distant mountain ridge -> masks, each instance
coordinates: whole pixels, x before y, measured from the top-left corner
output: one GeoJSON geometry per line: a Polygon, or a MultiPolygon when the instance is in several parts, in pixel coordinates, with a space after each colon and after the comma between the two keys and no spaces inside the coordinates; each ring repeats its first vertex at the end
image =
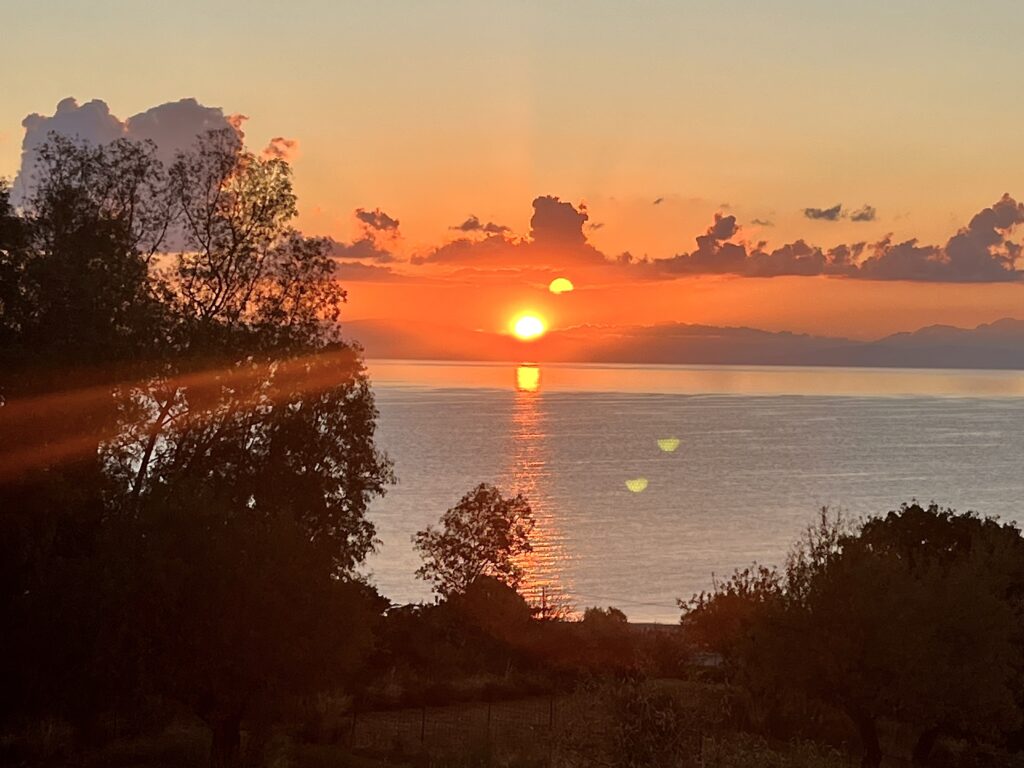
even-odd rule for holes
{"type": "Polygon", "coordinates": [[[359,320],[343,324],[345,335],[360,342],[370,358],[555,362],[833,366],[1024,370],[1024,320],[1006,318],[972,328],[934,325],[865,342],[845,338],[760,330],[746,327],[722,327],[679,323],[622,327],[584,326],[550,332],[539,340],[526,344],[506,335],[423,324],[411,325],[391,321],[359,320]]]}

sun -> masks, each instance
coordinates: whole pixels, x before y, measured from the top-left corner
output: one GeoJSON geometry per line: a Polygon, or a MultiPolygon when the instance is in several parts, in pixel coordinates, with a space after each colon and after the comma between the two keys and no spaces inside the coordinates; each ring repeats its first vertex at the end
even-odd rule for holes
{"type": "Polygon", "coordinates": [[[513,332],[515,336],[521,340],[527,341],[535,339],[543,335],[546,329],[544,321],[536,315],[525,314],[520,316],[514,320],[513,327],[513,332]]]}

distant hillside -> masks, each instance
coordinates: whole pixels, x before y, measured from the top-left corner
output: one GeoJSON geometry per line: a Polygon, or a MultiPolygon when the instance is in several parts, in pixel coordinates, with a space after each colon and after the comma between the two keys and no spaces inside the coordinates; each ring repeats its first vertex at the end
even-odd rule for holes
{"type": "Polygon", "coordinates": [[[352,321],[344,325],[346,335],[361,342],[370,358],[559,362],[589,362],[682,364],[797,365],[932,368],[1024,369],[1024,320],[1004,319],[970,329],[937,325],[868,342],[840,338],[742,328],[706,326],[676,323],[645,327],[607,327],[585,326],[551,332],[541,339],[527,344],[502,334],[427,325],[410,325],[384,321],[352,321]]]}

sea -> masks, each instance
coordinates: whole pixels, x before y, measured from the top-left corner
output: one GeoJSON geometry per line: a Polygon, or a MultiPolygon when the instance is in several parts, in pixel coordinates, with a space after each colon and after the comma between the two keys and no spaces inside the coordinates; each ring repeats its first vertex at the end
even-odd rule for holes
{"type": "Polygon", "coordinates": [[[414,577],[420,562],[411,539],[480,482],[495,484],[505,495],[524,494],[534,514],[533,552],[522,558],[523,592],[535,606],[572,613],[593,606],[616,606],[635,622],[678,622],[682,602],[749,564],[782,565],[793,544],[825,507],[852,520],[889,511],[914,500],[1024,523],[1024,372],[1007,371],[713,366],[551,365],[370,360],[368,366],[379,410],[378,444],[393,460],[398,482],[370,507],[380,544],[365,568],[376,587],[395,604],[431,600],[430,586],[414,577]]]}

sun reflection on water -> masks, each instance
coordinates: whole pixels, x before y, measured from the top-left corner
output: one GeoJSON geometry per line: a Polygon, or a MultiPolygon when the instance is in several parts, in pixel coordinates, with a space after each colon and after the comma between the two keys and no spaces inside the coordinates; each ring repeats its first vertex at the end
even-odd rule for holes
{"type": "Polygon", "coordinates": [[[564,534],[558,524],[550,493],[551,476],[547,460],[548,449],[540,369],[531,365],[522,365],[515,370],[515,397],[511,415],[510,444],[506,485],[515,492],[522,493],[530,503],[536,523],[532,537],[533,551],[519,559],[525,575],[520,590],[532,605],[556,610],[565,605],[570,586],[567,582],[565,566],[567,559],[564,534]]]}
{"type": "Polygon", "coordinates": [[[538,367],[530,365],[522,365],[517,368],[516,373],[516,388],[518,391],[531,392],[535,392],[539,389],[540,383],[540,371],[538,367]]]}

